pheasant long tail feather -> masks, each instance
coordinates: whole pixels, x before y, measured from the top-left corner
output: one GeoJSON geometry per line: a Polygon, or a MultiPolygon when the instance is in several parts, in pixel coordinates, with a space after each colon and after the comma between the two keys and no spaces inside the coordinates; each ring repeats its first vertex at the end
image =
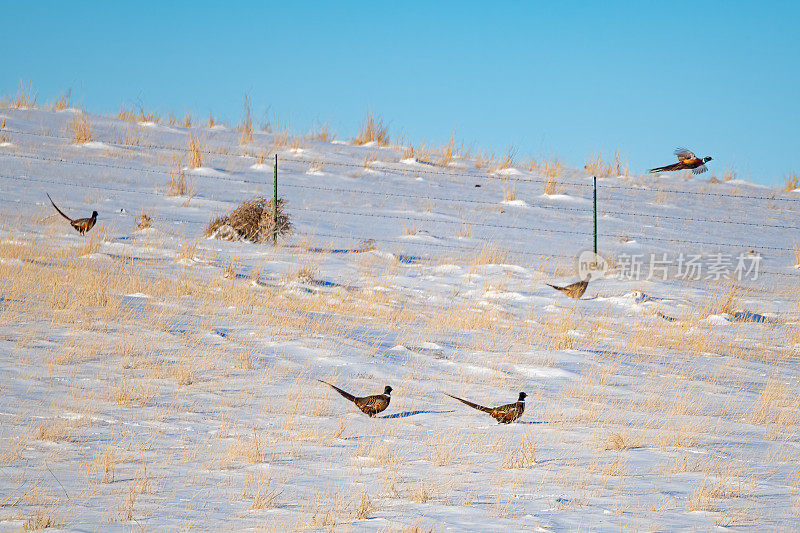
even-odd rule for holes
{"type": "Polygon", "coordinates": [[[461,398],[445,393],[446,395],[463,403],[473,408],[487,413],[491,413],[492,409],[482,406],[461,398]]]}
{"type": "Polygon", "coordinates": [[[652,173],[657,172],[678,170],[681,168],[680,163],[676,163],[674,164],[656,168],[650,169],[651,174],[652,173]]]}
{"type": "Polygon", "coordinates": [[[350,401],[355,403],[356,397],[349,393],[329,383],[322,380],[318,380],[321,382],[331,387],[344,397],[350,401]]]}
{"type": "Polygon", "coordinates": [[[49,195],[49,193],[46,193],[51,202],[51,203],[56,210],[60,215],[66,219],[71,222],[73,222],[73,220],[65,214],[58,208],[49,195]]]}

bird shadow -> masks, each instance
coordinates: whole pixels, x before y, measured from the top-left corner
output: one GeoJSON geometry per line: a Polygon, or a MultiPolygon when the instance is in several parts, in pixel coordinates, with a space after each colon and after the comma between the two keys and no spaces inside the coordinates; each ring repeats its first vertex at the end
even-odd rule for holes
{"type": "Polygon", "coordinates": [[[418,411],[409,411],[387,415],[379,417],[385,419],[393,419],[404,418],[421,414],[438,414],[451,413],[455,410],[445,411],[416,410],[418,411]]]}

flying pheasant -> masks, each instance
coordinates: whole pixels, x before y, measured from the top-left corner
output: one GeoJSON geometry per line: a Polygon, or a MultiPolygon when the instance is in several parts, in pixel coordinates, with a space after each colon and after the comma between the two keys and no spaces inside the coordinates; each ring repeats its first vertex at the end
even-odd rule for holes
{"type": "Polygon", "coordinates": [[[331,387],[344,397],[354,403],[359,409],[370,417],[373,417],[387,408],[390,402],[390,394],[393,388],[387,385],[382,394],[363,397],[356,397],[349,393],[323,380],[318,380],[331,387]]]}
{"type": "Polygon", "coordinates": [[[524,412],[526,393],[521,391],[516,402],[492,408],[485,407],[455,396],[446,393],[444,394],[463,403],[473,408],[489,414],[500,423],[507,424],[512,422],[521,417],[524,412]]]}
{"type": "Polygon", "coordinates": [[[565,286],[558,286],[547,283],[546,284],[551,287],[564,293],[568,296],[575,299],[580,299],[585,292],[588,286],[588,284],[591,278],[591,273],[589,273],[583,281],[576,282],[565,286]]]}
{"type": "Polygon", "coordinates": [[[88,218],[74,219],[74,220],[69,217],[60,210],[53,201],[51,197],[47,194],[53,206],[60,215],[70,222],[73,228],[82,235],[92,229],[96,222],[98,214],[97,211],[93,211],[92,216],[88,218]]]}
{"type": "Polygon", "coordinates": [[[654,168],[650,170],[651,173],[655,172],[672,171],[691,169],[693,174],[699,174],[708,170],[704,163],[712,160],[712,157],[708,156],[701,159],[696,156],[693,152],[685,148],[677,148],[674,153],[679,159],[678,163],[661,167],[654,168]]]}

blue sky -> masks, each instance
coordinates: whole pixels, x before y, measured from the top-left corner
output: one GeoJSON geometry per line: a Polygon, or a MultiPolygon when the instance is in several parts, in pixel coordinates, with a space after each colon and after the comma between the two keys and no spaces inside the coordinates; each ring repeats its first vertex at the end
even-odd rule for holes
{"type": "Polygon", "coordinates": [[[580,166],[592,154],[619,152],[637,173],[673,161],[672,149],[683,145],[714,158],[712,169],[720,173],[733,165],[741,177],[765,184],[781,183],[789,172],[800,172],[800,2],[351,2],[263,2],[2,3],[0,93],[14,93],[20,79],[30,80],[42,103],[72,87],[73,100],[93,112],[115,112],[123,102],[182,116],[187,110],[204,119],[209,111],[235,124],[240,118],[243,94],[248,93],[259,124],[268,112],[301,133],[325,121],[343,138],[352,136],[368,110],[388,121],[392,135],[402,134],[413,143],[443,144],[455,130],[456,141],[501,153],[513,145],[520,157],[559,157],[570,166],[580,166]]]}

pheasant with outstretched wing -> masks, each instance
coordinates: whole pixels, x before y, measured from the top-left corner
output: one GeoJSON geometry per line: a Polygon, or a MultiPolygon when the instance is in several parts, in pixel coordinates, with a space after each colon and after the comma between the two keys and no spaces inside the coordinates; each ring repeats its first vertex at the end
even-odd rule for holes
{"type": "Polygon", "coordinates": [[[659,172],[686,170],[691,169],[693,174],[699,174],[707,171],[708,169],[705,164],[714,158],[707,156],[699,159],[693,152],[685,148],[677,148],[674,153],[678,158],[678,163],[650,169],[650,173],[659,172]]]}

